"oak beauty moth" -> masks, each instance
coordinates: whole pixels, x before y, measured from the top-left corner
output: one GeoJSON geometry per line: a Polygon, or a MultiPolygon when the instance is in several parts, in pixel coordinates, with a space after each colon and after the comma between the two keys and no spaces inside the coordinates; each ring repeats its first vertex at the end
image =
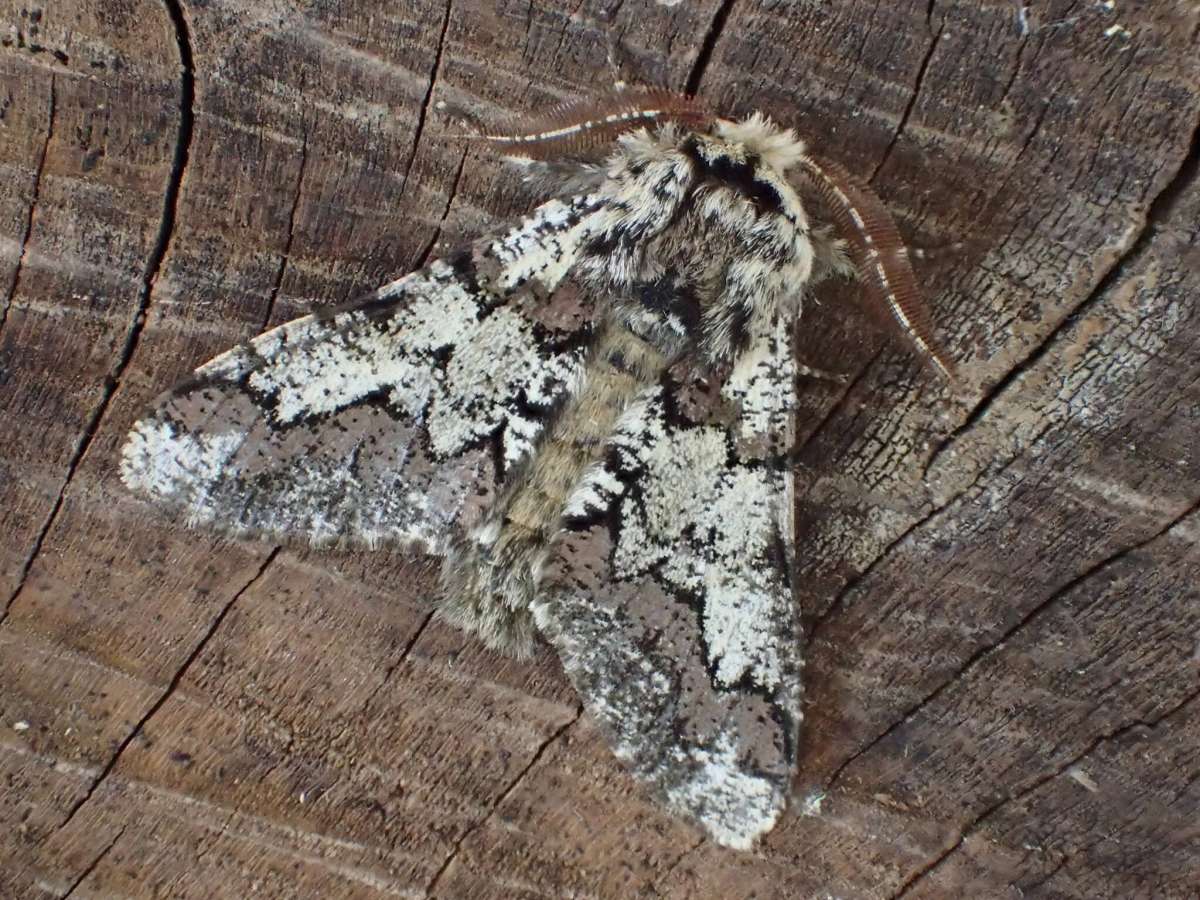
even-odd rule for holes
{"type": "Polygon", "coordinates": [[[522,657],[547,640],[615,753],[669,810],[698,824],[715,842],[742,849],[773,827],[788,801],[801,718],[801,632],[793,588],[793,499],[791,461],[796,363],[791,340],[805,294],[830,274],[857,275],[864,296],[933,369],[949,377],[952,365],[937,345],[898,231],[876,196],[837,164],[812,156],[794,133],[757,114],[736,122],[716,117],[691,98],[656,91],[626,92],[555,110],[541,122],[481,134],[545,192],[545,201],[514,227],[382,287],[359,301],[279,326],[201,366],[132,428],[120,464],[125,484],[187,518],[232,534],[383,545],[441,556],[439,614],[500,651],[522,657]],[[569,293],[580,310],[573,316],[554,315],[556,300],[569,293]],[[703,375],[717,386],[698,402],[693,382],[703,375]],[[826,223],[814,226],[801,194],[826,223]]]}

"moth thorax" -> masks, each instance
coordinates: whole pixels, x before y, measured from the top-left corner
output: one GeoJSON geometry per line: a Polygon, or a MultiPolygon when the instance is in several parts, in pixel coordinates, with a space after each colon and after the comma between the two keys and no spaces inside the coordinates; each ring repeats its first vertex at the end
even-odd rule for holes
{"type": "Polygon", "coordinates": [[[700,205],[686,218],[684,232],[691,235],[690,245],[706,248],[699,254],[672,240],[661,243],[659,263],[667,276],[643,284],[639,300],[647,310],[670,313],[686,334],[690,352],[713,363],[731,362],[747,348],[753,337],[779,316],[793,318],[813,265],[813,251],[801,224],[777,214],[745,210],[745,199],[733,188],[710,189],[710,208],[723,210],[723,215],[708,215],[700,205]]]}

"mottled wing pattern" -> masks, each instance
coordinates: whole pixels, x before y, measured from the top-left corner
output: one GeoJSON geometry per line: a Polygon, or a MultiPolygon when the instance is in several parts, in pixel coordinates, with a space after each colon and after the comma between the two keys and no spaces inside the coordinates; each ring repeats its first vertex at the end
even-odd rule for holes
{"type": "Polygon", "coordinates": [[[594,197],[548,202],[508,233],[393,282],[353,306],[288,322],[210,361],[161,399],[150,415],[135,424],[122,454],[122,477],[130,487],[180,511],[191,524],[206,523],[235,534],[254,533],[326,541],[394,542],[440,553],[453,529],[469,528],[488,507],[503,471],[526,456],[552,407],[580,372],[588,327],[586,314],[553,317],[545,301],[569,269],[600,204],[594,197]]]}
{"type": "Polygon", "coordinates": [[[772,827],[786,803],[795,760],[801,697],[800,623],[792,589],[793,489],[787,460],[792,436],[794,369],[786,326],[780,321],[773,333],[759,337],[731,374],[721,393],[739,412],[728,424],[696,424],[682,416],[669,388],[656,388],[624,417],[603,464],[591,472],[567,504],[565,529],[544,571],[543,600],[533,608],[539,627],[555,646],[574,685],[606,733],[616,754],[676,812],[699,823],[719,843],[743,849],[772,827]]]}

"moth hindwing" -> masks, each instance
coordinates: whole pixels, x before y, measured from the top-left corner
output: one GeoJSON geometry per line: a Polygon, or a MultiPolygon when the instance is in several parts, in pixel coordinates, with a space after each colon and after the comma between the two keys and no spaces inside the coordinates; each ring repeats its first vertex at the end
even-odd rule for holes
{"type": "Polygon", "coordinates": [[[440,614],[506,653],[528,655],[539,636],[549,642],[615,752],[670,810],[697,823],[717,842],[743,849],[772,827],[785,806],[796,762],[801,698],[801,633],[793,589],[793,501],[790,468],[795,367],[790,340],[804,292],[826,274],[857,270],[870,297],[937,368],[950,369],[934,342],[894,227],[876,198],[839,167],[812,159],[795,135],[757,114],[739,123],[708,116],[690,99],[647,92],[559,110],[538,128],[482,135],[506,152],[520,151],[525,172],[554,195],[514,228],[376,290],[357,304],[285,324],[205,364],[134,426],[122,453],[125,484],[200,523],[235,533],[411,547],[442,556],[440,614]],[[835,227],[813,227],[789,174],[816,191],[835,227]],[[600,134],[609,152],[603,159],[578,158],[600,134]],[[706,395],[693,389],[699,374],[719,385],[706,395]]]}

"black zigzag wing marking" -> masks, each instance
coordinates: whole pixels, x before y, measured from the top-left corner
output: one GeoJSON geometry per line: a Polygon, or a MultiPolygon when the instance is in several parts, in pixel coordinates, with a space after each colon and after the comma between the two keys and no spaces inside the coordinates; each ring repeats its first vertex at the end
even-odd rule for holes
{"type": "Polygon", "coordinates": [[[773,826],[786,803],[795,766],[801,695],[800,621],[792,584],[793,490],[785,461],[792,431],[793,366],[783,325],[772,334],[757,338],[722,390],[742,413],[732,426],[692,424],[672,415],[665,387],[654,388],[623,419],[602,466],[592,470],[567,504],[563,534],[553,549],[543,577],[543,601],[533,607],[538,626],[555,647],[568,674],[618,756],[676,813],[694,820],[721,844],[744,849],[773,826]]]}
{"type": "Polygon", "coordinates": [[[529,454],[547,416],[581,370],[588,316],[557,322],[544,316],[546,295],[561,285],[601,203],[591,196],[547,203],[509,232],[387,285],[355,304],[284,324],[204,364],[191,378],[162,397],[149,415],[135,424],[123,450],[121,475],[129,487],[181,512],[191,524],[206,523],[230,533],[298,537],[314,541],[392,542],[441,553],[452,531],[471,527],[488,508],[503,470],[529,454]]]}

